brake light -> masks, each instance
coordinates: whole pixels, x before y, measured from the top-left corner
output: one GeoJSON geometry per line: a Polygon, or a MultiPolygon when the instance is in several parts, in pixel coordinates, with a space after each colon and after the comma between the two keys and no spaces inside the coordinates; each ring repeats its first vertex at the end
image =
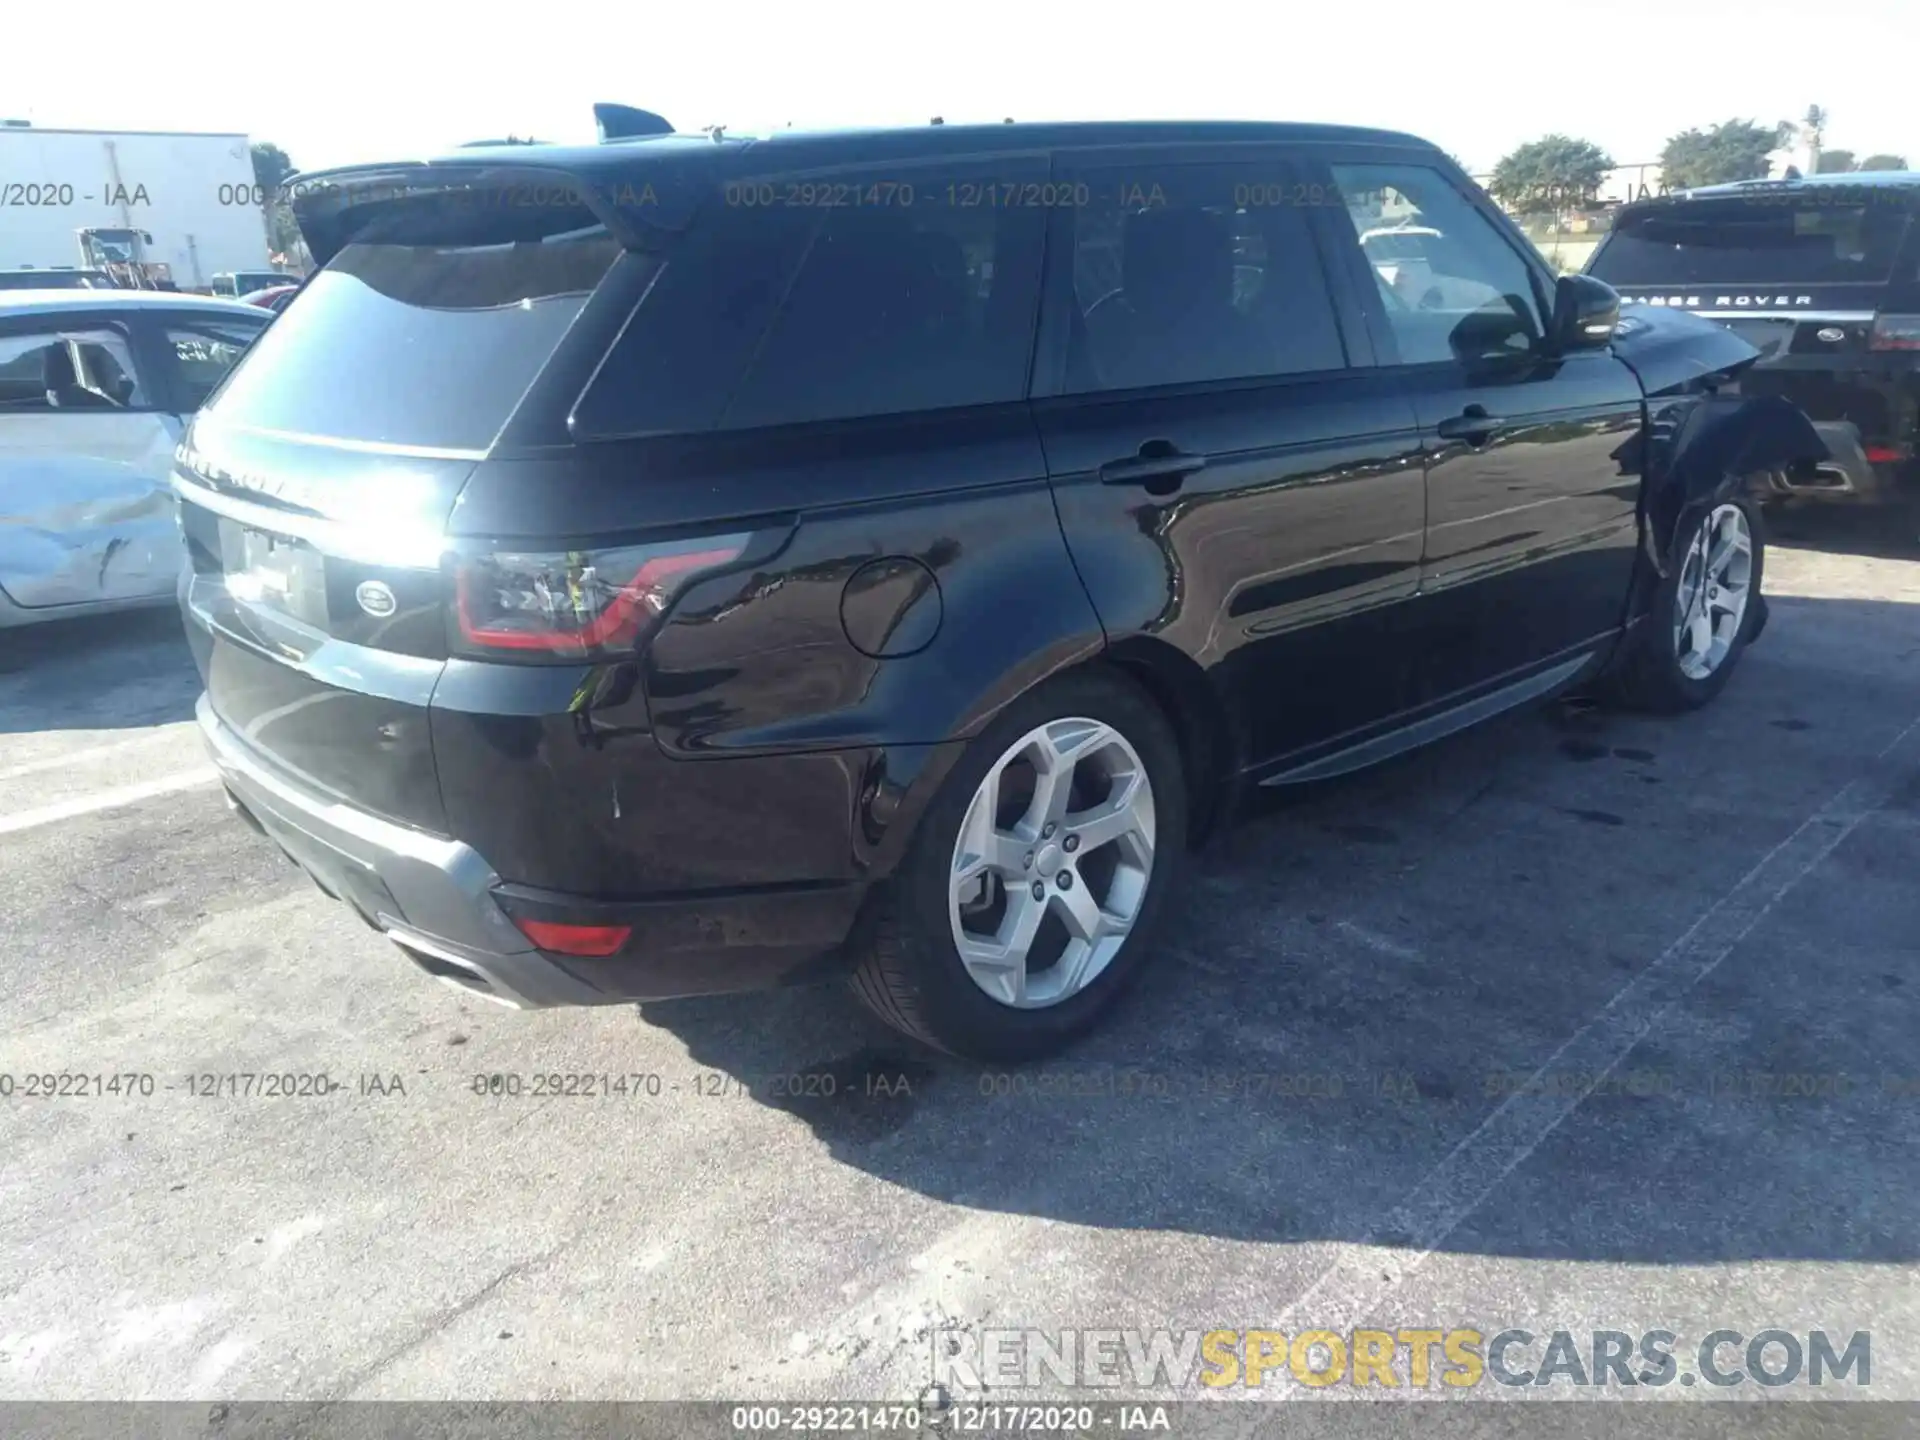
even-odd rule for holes
{"type": "Polygon", "coordinates": [[[643,643],[676,596],[698,577],[737,560],[747,547],[749,535],[727,535],[671,544],[557,553],[507,552],[458,558],[454,573],[456,637],[465,649],[493,653],[516,652],[527,656],[584,659],[631,652],[643,643]]]}
{"type": "Polygon", "coordinates": [[[597,958],[612,955],[628,941],[632,927],[581,925],[516,918],[514,923],[539,949],[555,953],[597,958]]]}
{"type": "Polygon", "coordinates": [[[1901,447],[1867,446],[1865,450],[1865,457],[1871,463],[1897,463],[1905,458],[1905,452],[1901,447]]]}
{"type": "Polygon", "coordinates": [[[1873,351],[1920,351],[1920,315],[1889,314],[1875,316],[1868,345],[1873,351]]]}

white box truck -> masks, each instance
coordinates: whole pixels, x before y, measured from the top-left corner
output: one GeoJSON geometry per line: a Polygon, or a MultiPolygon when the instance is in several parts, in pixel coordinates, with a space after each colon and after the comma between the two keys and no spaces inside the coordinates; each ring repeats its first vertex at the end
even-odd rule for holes
{"type": "Polygon", "coordinates": [[[216,275],[269,270],[269,245],[262,194],[256,185],[246,135],[44,129],[10,122],[0,125],[0,270],[108,268],[120,281],[168,279],[181,290],[212,289],[216,275]]]}

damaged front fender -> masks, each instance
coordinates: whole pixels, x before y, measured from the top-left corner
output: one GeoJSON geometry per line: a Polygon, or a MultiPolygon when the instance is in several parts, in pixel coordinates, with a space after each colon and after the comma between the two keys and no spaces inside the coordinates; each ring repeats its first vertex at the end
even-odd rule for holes
{"type": "Polygon", "coordinates": [[[1686,313],[1633,304],[1624,309],[1613,343],[1614,353],[1637,373],[1647,398],[1647,427],[1643,440],[1643,547],[1654,577],[1665,576],[1675,529],[1692,508],[1740,491],[1751,476],[1814,464],[1829,458],[1828,448],[1802,410],[1779,396],[1749,396],[1739,393],[1739,379],[1761,356],[1757,349],[1727,328],[1686,313]]]}
{"type": "Polygon", "coordinates": [[[1795,470],[1829,458],[1829,450],[1804,412],[1782,397],[1711,393],[1651,402],[1644,538],[1647,555],[1658,575],[1665,575],[1677,526],[1691,510],[1743,491],[1750,477],[1776,471],[1795,470]]]}

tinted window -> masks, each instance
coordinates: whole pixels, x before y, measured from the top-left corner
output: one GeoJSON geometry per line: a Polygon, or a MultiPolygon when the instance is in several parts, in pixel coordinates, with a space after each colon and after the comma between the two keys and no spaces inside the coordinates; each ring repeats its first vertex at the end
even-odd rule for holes
{"type": "Polygon", "coordinates": [[[618,245],[598,228],[540,239],[496,245],[351,244],[302,289],[300,306],[290,307],[264,332],[208,411],[224,419],[267,431],[442,449],[483,450],[491,443],[618,253],[618,245]]]}
{"type": "Polygon", "coordinates": [[[1334,166],[1332,172],[1372,275],[1403,363],[1423,363],[1529,352],[1543,336],[1542,306],[1531,268],[1500,232],[1441,172],[1425,166],[1334,166]]]}
{"type": "Polygon", "coordinates": [[[1595,256],[1589,270],[1600,279],[1623,285],[1715,283],[1735,285],[1756,284],[1881,283],[1891,276],[1909,221],[1904,207],[1890,203],[1826,205],[1769,194],[1724,201],[1688,201],[1620,217],[1613,234],[1595,256]]]}
{"type": "Polygon", "coordinates": [[[187,411],[199,409],[250,346],[260,328],[229,323],[207,322],[203,323],[170,325],[165,335],[174,352],[183,395],[182,404],[187,411]]]}
{"type": "Polygon", "coordinates": [[[1037,161],[989,174],[972,166],[733,180],[708,199],[691,229],[667,250],[662,271],[576,411],[576,429],[587,436],[752,427],[1019,400],[1025,393],[1046,215],[1038,205],[1001,203],[1002,195],[1045,170],[1037,161]]]}
{"type": "Polygon", "coordinates": [[[1073,211],[1073,311],[1066,389],[1075,393],[1344,368],[1347,362],[1307,215],[1271,168],[1211,166],[1130,167],[1085,172],[1073,211]]]}
{"type": "Polygon", "coordinates": [[[0,336],[0,411],[93,411],[141,408],[150,403],[124,337],[111,330],[75,329],[0,336]]]}
{"type": "Polygon", "coordinates": [[[701,213],[692,229],[666,248],[651,286],[574,411],[574,433],[586,437],[711,430],[774,313],[820,217],[797,208],[749,209],[714,202],[701,213]]]}

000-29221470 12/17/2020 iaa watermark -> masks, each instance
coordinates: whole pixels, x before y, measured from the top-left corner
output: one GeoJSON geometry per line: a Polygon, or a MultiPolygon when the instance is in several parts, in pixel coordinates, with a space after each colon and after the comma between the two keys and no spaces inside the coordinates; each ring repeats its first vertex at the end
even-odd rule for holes
{"type": "Polygon", "coordinates": [[[1232,1387],[1253,1389],[1293,1384],[1315,1390],[1341,1385],[1372,1392],[1440,1387],[1465,1391],[1491,1383],[1507,1387],[1641,1388],[1692,1387],[1871,1385],[1871,1331],[1853,1331],[1838,1343],[1825,1331],[1715,1329],[1690,1346],[1677,1332],[1663,1329],[1538,1332],[1522,1327],[1295,1329],[1079,1329],[965,1328],[949,1326],[932,1334],[930,1392],[958,1402],[1065,1393],[1195,1395],[1232,1387]]]}

